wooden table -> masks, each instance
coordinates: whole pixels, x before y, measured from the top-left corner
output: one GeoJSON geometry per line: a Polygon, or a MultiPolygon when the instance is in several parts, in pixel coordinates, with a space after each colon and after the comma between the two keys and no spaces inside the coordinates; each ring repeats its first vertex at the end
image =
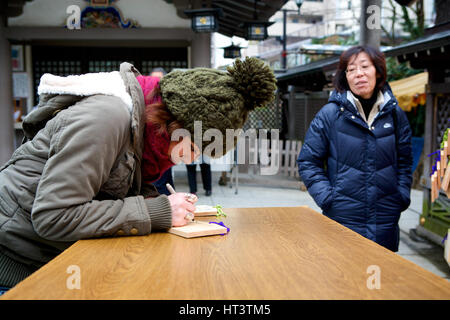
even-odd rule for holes
{"type": "Polygon", "coordinates": [[[279,207],[267,208],[225,209],[228,217],[223,220],[231,230],[228,235],[188,239],[166,233],[156,233],[148,236],[126,237],[78,241],[71,247],[5,294],[2,299],[213,299],[399,299],[450,299],[450,283],[428,271],[370,241],[307,207],[279,207]],[[80,289],[67,289],[67,279],[72,275],[66,272],[70,265],[78,265],[80,272],[80,289]],[[380,289],[373,288],[375,274],[373,270],[378,270],[380,289]]]}

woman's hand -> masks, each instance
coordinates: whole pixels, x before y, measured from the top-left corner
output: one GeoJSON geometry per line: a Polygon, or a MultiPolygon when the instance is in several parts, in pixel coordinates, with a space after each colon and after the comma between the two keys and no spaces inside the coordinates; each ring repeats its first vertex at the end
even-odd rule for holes
{"type": "Polygon", "coordinates": [[[171,206],[172,214],[172,225],[175,227],[183,226],[187,224],[189,220],[185,219],[187,213],[189,212],[193,214],[195,210],[194,204],[188,200],[185,193],[176,193],[168,196],[169,201],[171,206]]]}

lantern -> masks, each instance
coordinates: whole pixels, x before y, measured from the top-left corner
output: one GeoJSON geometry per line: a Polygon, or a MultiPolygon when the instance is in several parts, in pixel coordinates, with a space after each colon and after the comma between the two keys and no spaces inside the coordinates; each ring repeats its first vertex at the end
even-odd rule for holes
{"type": "Polygon", "coordinates": [[[192,29],[196,32],[214,32],[218,30],[218,18],[222,13],[221,9],[211,8],[201,8],[203,9],[187,10],[183,11],[187,16],[191,17],[191,25],[192,29]]]}

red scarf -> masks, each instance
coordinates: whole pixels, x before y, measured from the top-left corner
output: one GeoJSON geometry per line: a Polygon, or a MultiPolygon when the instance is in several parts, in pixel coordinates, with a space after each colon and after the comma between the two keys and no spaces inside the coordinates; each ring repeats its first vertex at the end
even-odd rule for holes
{"type": "MultiPolygon", "coordinates": [[[[151,123],[146,123],[144,134],[144,146],[142,164],[142,177],[144,183],[151,183],[159,179],[164,172],[174,165],[168,154],[168,150],[170,142],[170,138],[167,132],[161,134],[156,126],[151,123]]],[[[162,101],[160,96],[155,97],[151,97],[151,93],[155,87],[159,84],[159,78],[148,76],[138,76],[137,79],[142,88],[145,100],[145,104],[148,106],[149,104],[162,101]]]]}

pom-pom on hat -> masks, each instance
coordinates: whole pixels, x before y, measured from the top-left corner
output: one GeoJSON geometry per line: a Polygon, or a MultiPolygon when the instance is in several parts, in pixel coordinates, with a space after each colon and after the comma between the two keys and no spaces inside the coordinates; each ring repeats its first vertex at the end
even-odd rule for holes
{"type": "Polygon", "coordinates": [[[207,130],[212,128],[217,129],[222,133],[223,137],[224,154],[235,146],[225,145],[226,129],[238,129],[242,128],[247,119],[249,111],[265,105],[273,100],[276,87],[276,81],[273,71],[262,60],[252,57],[242,61],[237,59],[232,66],[227,68],[227,72],[206,68],[197,68],[186,71],[172,71],[161,79],[160,86],[162,99],[171,113],[193,136],[194,132],[194,121],[202,121],[202,135],[207,130]]]}

